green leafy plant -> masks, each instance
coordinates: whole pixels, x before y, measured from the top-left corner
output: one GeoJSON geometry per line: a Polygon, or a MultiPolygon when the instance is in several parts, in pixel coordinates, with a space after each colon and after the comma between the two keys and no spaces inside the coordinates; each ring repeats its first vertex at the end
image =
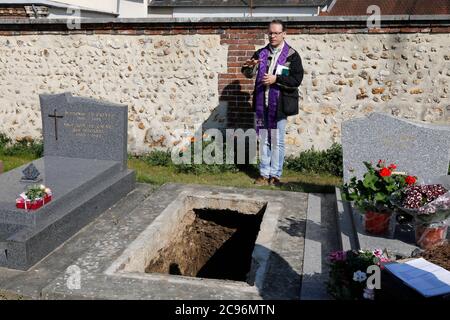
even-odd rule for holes
{"type": "Polygon", "coordinates": [[[325,151],[325,155],[326,171],[324,172],[340,177],[344,176],[343,175],[343,156],[342,145],[337,143],[333,143],[330,148],[325,151]]]}
{"type": "Polygon", "coordinates": [[[0,150],[2,150],[6,148],[8,144],[12,143],[11,142],[11,139],[5,134],[4,133],[0,133],[0,150]]]}
{"type": "MultiPolygon", "coordinates": [[[[165,151],[155,150],[141,156],[137,156],[129,155],[129,159],[136,158],[142,160],[151,166],[174,167],[177,173],[196,174],[218,174],[226,172],[236,172],[240,171],[247,172],[251,171],[254,172],[259,172],[258,164],[236,164],[236,158],[233,164],[226,164],[226,144],[223,145],[223,164],[207,164],[203,162],[199,164],[194,162],[194,145],[195,141],[193,138],[190,145],[182,152],[191,152],[190,163],[173,165],[170,151],[165,151]]],[[[318,174],[328,174],[334,176],[343,176],[342,151],[342,145],[335,143],[329,149],[322,151],[317,151],[313,149],[301,152],[298,157],[291,156],[286,158],[285,164],[285,168],[298,172],[318,174]]],[[[215,140],[206,138],[202,142],[202,151],[215,140]]]]}
{"type": "MultiPolygon", "coordinates": [[[[222,164],[207,164],[203,162],[201,163],[195,163],[194,159],[195,149],[195,140],[192,140],[191,143],[185,152],[189,150],[190,154],[190,163],[175,164],[176,171],[180,173],[203,174],[216,174],[226,172],[238,172],[239,170],[237,165],[233,164],[226,164],[226,145],[224,142],[222,145],[222,164]]],[[[202,141],[202,150],[201,148],[202,155],[205,148],[215,143],[214,139],[207,139],[202,141]]],[[[215,152],[213,151],[211,155],[215,158],[215,152]]]]}
{"type": "Polygon", "coordinates": [[[29,200],[33,201],[37,199],[42,198],[45,196],[45,192],[43,188],[40,186],[34,185],[30,187],[29,188],[25,194],[29,200]]]}
{"type": "Polygon", "coordinates": [[[166,167],[170,166],[172,162],[171,157],[171,153],[168,151],[154,150],[141,157],[142,160],[148,164],[152,166],[162,166],[166,167]]]}
{"type": "Polygon", "coordinates": [[[329,149],[321,151],[316,150],[313,148],[309,150],[303,151],[297,156],[290,156],[286,158],[285,165],[288,169],[295,171],[304,173],[325,174],[330,174],[336,176],[343,176],[342,146],[340,144],[334,143],[329,149]]]}
{"type": "Polygon", "coordinates": [[[32,155],[37,158],[42,157],[44,150],[43,142],[41,140],[27,139],[23,139],[19,141],[12,143],[12,140],[4,134],[0,132],[0,154],[7,156],[15,156],[28,155],[32,155]]]}
{"type": "Polygon", "coordinates": [[[349,183],[344,184],[342,188],[343,192],[343,199],[346,201],[353,201],[355,206],[363,213],[369,210],[372,211],[378,211],[393,210],[395,207],[390,200],[391,195],[396,191],[401,189],[416,182],[416,177],[408,176],[394,172],[396,165],[392,164],[386,167],[385,161],[380,160],[375,168],[368,162],[363,162],[367,169],[367,171],[364,175],[362,180],[357,180],[356,176],[351,178],[349,183]]]}

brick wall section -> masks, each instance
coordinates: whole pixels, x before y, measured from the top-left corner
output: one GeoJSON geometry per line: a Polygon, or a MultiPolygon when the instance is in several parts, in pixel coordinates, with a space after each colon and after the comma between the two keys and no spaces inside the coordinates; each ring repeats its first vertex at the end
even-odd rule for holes
{"type": "Polygon", "coordinates": [[[264,33],[265,29],[251,29],[247,30],[237,29],[227,29],[221,36],[221,44],[228,45],[228,69],[226,74],[219,74],[219,89],[220,101],[228,101],[227,119],[229,128],[252,128],[254,125],[254,114],[252,111],[252,96],[254,85],[254,79],[248,79],[242,75],[241,70],[242,64],[253,55],[254,51],[265,44],[264,33]]]}

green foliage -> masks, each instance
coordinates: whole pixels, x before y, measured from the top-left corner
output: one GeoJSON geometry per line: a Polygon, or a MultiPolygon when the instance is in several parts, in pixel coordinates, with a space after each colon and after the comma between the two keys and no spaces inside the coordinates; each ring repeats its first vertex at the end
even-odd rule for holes
{"type": "Polygon", "coordinates": [[[309,150],[301,152],[298,156],[291,156],[286,158],[285,164],[286,168],[299,172],[305,173],[324,174],[330,174],[336,176],[343,177],[342,145],[335,143],[328,149],[323,151],[318,151],[313,148],[309,150]]]}
{"type": "Polygon", "coordinates": [[[35,140],[25,139],[12,143],[12,140],[4,134],[0,133],[0,154],[7,156],[16,156],[31,155],[37,158],[42,157],[44,150],[43,142],[40,140],[35,140]]]}
{"type": "MultiPolygon", "coordinates": [[[[247,164],[243,165],[231,164],[226,164],[226,144],[223,145],[222,155],[223,164],[205,164],[202,158],[202,163],[195,163],[194,154],[194,149],[195,145],[193,141],[185,152],[190,152],[190,164],[173,164],[170,151],[161,151],[155,150],[137,158],[152,166],[174,167],[178,173],[195,174],[218,174],[226,172],[236,172],[240,171],[247,172],[259,172],[258,164],[247,164]]],[[[342,156],[342,145],[334,143],[330,148],[324,151],[316,151],[313,149],[307,151],[301,152],[298,157],[287,157],[285,163],[285,168],[298,172],[313,174],[323,174],[342,177],[343,173],[342,156]]],[[[214,140],[202,140],[202,154],[206,147],[214,143],[214,140]]],[[[212,155],[215,155],[213,151],[212,155]]]]}
{"type": "Polygon", "coordinates": [[[328,173],[335,176],[342,177],[343,177],[343,156],[342,145],[337,143],[333,143],[331,147],[325,151],[325,159],[324,159],[327,165],[325,173],[328,173]]]}
{"type": "Polygon", "coordinates": [[[7,145],[11,143],[11,139],[5,134],[4,133],[0,133],[0,150],[3,150],[7,145]]]}
{"type": "Polygon", "coordinates": [[[30,187],[25,194],[29,200],[33,201],[39,198],[43,198],[45,196],[45,192],[40,186],[34,185],[30,187]]]}
{"type": "Polygon", "coordinates": [[[234,165],[228,164],[180,164],[176,166],[178,173],[186,173],[198,175],[203,174],[217,174],[227,172],[237,172],[238,170],[234,165]]]}
{"type": "Polygon", "coordinates": [[[343,184],[343,200],[348,201],[354,201],[355,206],[363,213],[368,210],[381,211],[388,210],[392,210],[396,207],[390,202],[390,197],[394,192],[407,186],[406,180],[406,176],[398,174],[392,174],[393,168],[392,167],[386,168],[385,163],[380,161],[375,169],[370,162],[363,162],[367,169],[367,172],[363,175],[363,180],[359,180],[355,177],[351,178],[349,183],[343,184]],[[384,176],[379,172],[386,171],[388,175],[384,176]]]}
{"type": "MultiPolygon", "coordinates": [[[[189,152],[184,155],[189,156],[190,152],[190,163],[175,164],[176,171],[179,173],[202,174],[217,174],[227,172],[238,172],[239,170],[237,165],[233,164],[226,164],[226,144],[223,142],[222,149],[218,148],[222,155],[218,155],[222,161],[222,164],[206,164],[202,156],[202,163],[195,163],[195,143],[191,143],[187,150],[183,152],[189,152]]],[[[215,143],[213,139],[208,141],[203,140],[202,143],[201,150],[202,154],[209,145],[210,149],[214,143],[215,143]]],[[[216,156],[215,152],[216,148],[211,154],[214,158],[216,156]]]]}
{"type": "Polygon", "coordinates": [[[41,157],[43,154],[43,143],[40,141],[31,140],[33,141],[23,141],[17,142],[9,146],[8,146],[2,150],[2,153],[7,156],[14,156],[30,154],[33,155],[37,157],[41,157]]]}
{"type": "MultiPolygon", "coordinates": [[[[184,152],[188,152],[185,154],[188,158],[190,153],[190,163],[174,164],[172,160],[170,151],[165,151],[155,150],[137,158],[143,161],[150,166],[173,167],[176,173],[195,174],[195,175],[204,174],[217,174],[227,172],[238,172],[239,170],[238,166],[234,164],[226,164],[226,153],[225,155],[226,146],[224,145],[222,152],[222,158],[223,164],[205,164],[202,158],[202,163],[195,163],[194,152],[195,144],[191,143],[189,147],[184,152]]],[[[213,139],[208,141],[204,140],[202,142],[201,151],[202,155],[206,147],[214,143],[213,139]]],[[[215,156],[214,150],[211,155],[215,156]]],[[[180,152],[180,156],[183,156],[182,152],[180,152]]]]}
{"type": "Polygon", "coordinates": [[[155,150],[141,157],[141,161],[142,160],[149,165],[154,166],[161,166],[168,167],[172,165],[171,155],[172,154],[168,151],[155,150]]]}

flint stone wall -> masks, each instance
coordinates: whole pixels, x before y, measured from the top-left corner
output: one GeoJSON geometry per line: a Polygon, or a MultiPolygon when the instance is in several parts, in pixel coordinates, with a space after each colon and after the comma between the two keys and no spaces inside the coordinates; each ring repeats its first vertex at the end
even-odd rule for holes
{"type": "MultiPolygon", "coordinates": [[[[39,105],[39,94],[69,92],[77,96],[89,97],[129,105],[128,148],[131,153],[143,153],[157,148],[168,149],[187,142],[202,125],[206,128],[250,128],[254,122],[250,106],[253,80],[244,79],[240,72],[240,65],[257,49],[266,44],[265,23],[256,28],[246,28],[242,21],[238,27],[198,26],[194,23],[184,27],[155,30],[118,30],[39,31],[21,30],[0,32],[0,131],[15,139],[39,138],[42,132],[39,105]]],[[[308,29],[290,29],[287,40],[301,55],[305,71],[304,79],[300,91],[300,114],[289,118],[286,141],[288,155],[311,148],[323,149],[340,140],[342,121],[374,112],[383,112],[402,118],[429,123],[450,124],[450,28],[446,27],[433,32],[429,29],[372,33],[351,29],[318,30],[308,29]]]]}

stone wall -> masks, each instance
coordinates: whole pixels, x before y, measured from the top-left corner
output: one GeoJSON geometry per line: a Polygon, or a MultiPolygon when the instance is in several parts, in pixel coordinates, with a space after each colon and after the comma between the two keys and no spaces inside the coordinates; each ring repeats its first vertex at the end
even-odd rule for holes
{"type": "Polygon", "coordinates": [[[170,147],[179,143],[183,137],[189,137],[217,107],[219,103],[217,88],[218,74],[225,71],[226,63],[226,48],[220,45],[220,37],[207,35],[177,36],[143,36],[139,37],[102,35],[44,35],[40,36],[21,36],[0,38],[0,115],[1,119],[0,130],[15,138],[24,136],[39,137],[41,128],[39,97],[39,93],[57,93],[69,91],[76,95],[96,98],[129,105],[129,152],[144,152],[153,147],[170,147]]]}
{"type": "Polygon", "coordinates": [[[327,147],[331,141],[340,142],[340,125],[342,121],[374,112],[383,112],[407,119],[435,123],[450,123],[450,34],[332,34],[330,35],[298,35],[290,37],[291,44],[300,51],[306,72],[301,91],[303,99],[298,117],[292,118],[287,140],[303,148],[314,146],[320,149],[327,147]]]}
{"type": "MultiPolygon", "coordinates": [[[[17,140],[27,136],[40,137],[41,125],[38,94],[43,93],[57,93],[69,91],[76,95],[91,97],[129,105],[129,151],[135,153],[146,152],[155,148],[169,148],[186,142],[201,127],[251,128],[254,120],[250,105],[253,82],[240,75],[240,66],[255,50],[266,43],[265,30],[267,22],[247,26],[241,22],[227,25],[193,23],[181,25],[158,25],[148,23],[117,28],[110,24],[90,25],[83,30],[68,31],[62,26],[53,31],[54,26],[40,25],[40,30],[27,30],[26,26],[17,25],[3,32],[0,22],[0,130],[17,140]]],[[[305,75],[301,90],[300,115],[289,118],[286,141],[288,154],[311,148],[323,149],[340,140],[341,121],[376,111],[414,120],[436,123],[450,123],[450,27],[386,29],[373,33],[352,27],[342,28],[298,28],[289,28],[288,43],[298,50],[303,60],[305,75]]]]}

